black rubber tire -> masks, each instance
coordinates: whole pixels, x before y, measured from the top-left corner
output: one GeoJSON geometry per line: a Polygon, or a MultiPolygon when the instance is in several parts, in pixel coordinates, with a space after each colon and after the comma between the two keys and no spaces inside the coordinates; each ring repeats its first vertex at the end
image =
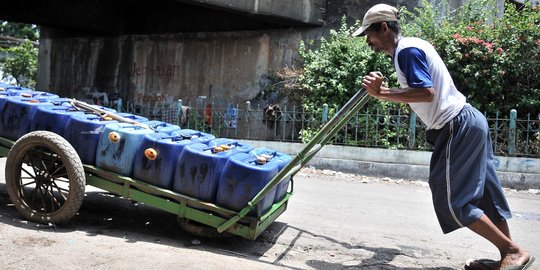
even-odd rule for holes
{"type": "Polygon", "coordinates": [[[57,134],[46,131],[37,131],[26,134],[16,141],[8,154],[5,168],[6,186],[9,196],[18,211],[27,219],[33,222],[59,224],[68,222],[78,211],[83,202],[85,189],[85,175],[83,166],[79,156],[69,142],[57,134]]]}
{"type": "Polygon", "coordinates": [[[227,232],[219,233],[216,228],[205,225],[185,218],[177,217],[177,221],[181,228],[186,231],[195,236],[206,238],[226,238],[233,237],[233,234],[227,232]]]}

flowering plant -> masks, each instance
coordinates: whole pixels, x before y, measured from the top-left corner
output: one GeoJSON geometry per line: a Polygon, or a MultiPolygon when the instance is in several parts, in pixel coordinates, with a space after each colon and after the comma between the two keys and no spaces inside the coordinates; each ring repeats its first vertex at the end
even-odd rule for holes
{"type": "Polygon", "coordinates": [[[497,99],[491,97],[490,93],[497,93],[501,91],[504,84],[504,78],[505,72],[504,68],[506,55],[504,49],[499,46],[496,42],[484,40],[473,36],[465,37],[455,32],[450,38],[444,50],[445,55],[447,59],[446,63],[457,87],[461,91],[472,101],[480,104],[484,107],[495,107],[497,99]]]}

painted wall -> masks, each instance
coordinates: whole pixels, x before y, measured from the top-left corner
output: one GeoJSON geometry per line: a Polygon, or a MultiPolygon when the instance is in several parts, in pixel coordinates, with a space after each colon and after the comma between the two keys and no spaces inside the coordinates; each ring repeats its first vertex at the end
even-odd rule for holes
{"type": "Polygon", "coordinates": [[[193,101],[199,96],[205,96],[209,99],[240,103],[253,99],[258,95],[272,70],[294,65],[294,58],[301,39],[315,39],[320,33],[307,31],[303,33],[290,29],[285,30],[183,34],[165,35],[122,36],[116,37],[46,38],[47,28],[40,44],[38,88],[47,89],[65,96],[80,98],[88,92],[95,91],[119,94],[125,100],[138,104],[152,106],[157,102],[174,102],[179,98],[193,101]]]}
{"type": "MultiPolygon", "coordinates": [[[[255,108],[258,102],[261,108],[268,104],[280,103],[277,99],[253,102],[254,98],[267,86],[273,70],[294,66],[300,40],[319,38],[321,33],[318,29],[299,32],[293,29],[258,31],[227,32],[157,35],[127,35],[115,37],[79,37],[69,38],[47,37],[47,31],[54,31],[45,28],[40,44],[38,88],[89,102],[110,101],[116,97],[122,98],[123,103],[141,107],[166,106],[175,108],[178,99],[182,99],[184,104],[196,105],[199,96],[208,101],[237,104],[243,104],[250,100],[255,108]]],[[[235,131],[238,135],[258,132],[271,136],[274,132],[260,121],[241,126],[235,131]]]]}

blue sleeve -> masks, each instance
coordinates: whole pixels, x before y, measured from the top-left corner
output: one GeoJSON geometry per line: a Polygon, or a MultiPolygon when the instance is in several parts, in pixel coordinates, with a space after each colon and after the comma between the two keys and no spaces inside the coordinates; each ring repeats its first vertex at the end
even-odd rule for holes
{"type": "Polygon", "coordinates": [[[418,48],[413,47],[409,47],[401,50],[398,56],[398,62],[400,69],[404,72],[407,83],[411,88],[425,88],[432,87],[433,85],[426,58],[425,52],[418,48]]]}

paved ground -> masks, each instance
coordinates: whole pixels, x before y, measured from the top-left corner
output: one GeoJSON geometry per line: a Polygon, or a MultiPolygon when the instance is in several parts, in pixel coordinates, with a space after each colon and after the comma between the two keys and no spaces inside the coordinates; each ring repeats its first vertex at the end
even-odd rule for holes
{"type": "MultiPolygon", "coordinates": [[[[5,191],[3,173],[0,173],[0,261],[3,269],[134,269],[344,269],[463,269],[463,262],[468,258],[496,258],[497,252],[489,243],[465,229],[446,235],[441,233],[431,206],[429,190],[424,182],[407,181],[392,179],[371,178],[330,171],[303,169],[295,179],[295,193],[291,199],[289,209],[254,242],[238,238],[206,239],[192,236],[178,227],[174,216],[159,210],[131,202],[94,189],[87,190],[85,201],[79,213],[68,226],[60,228],[24,221],[13,207],[5,191]]],[[[509,223],[515,239],[539,258],[540,254],[540,190],[519,191],[507,190],[509,201],[515,216],[509,223]]],[[[0,159],[0,170],[4,168],[5,159],[0,159]]],[[[535,269],[540,269],[538,262],[535,269]]]]}

